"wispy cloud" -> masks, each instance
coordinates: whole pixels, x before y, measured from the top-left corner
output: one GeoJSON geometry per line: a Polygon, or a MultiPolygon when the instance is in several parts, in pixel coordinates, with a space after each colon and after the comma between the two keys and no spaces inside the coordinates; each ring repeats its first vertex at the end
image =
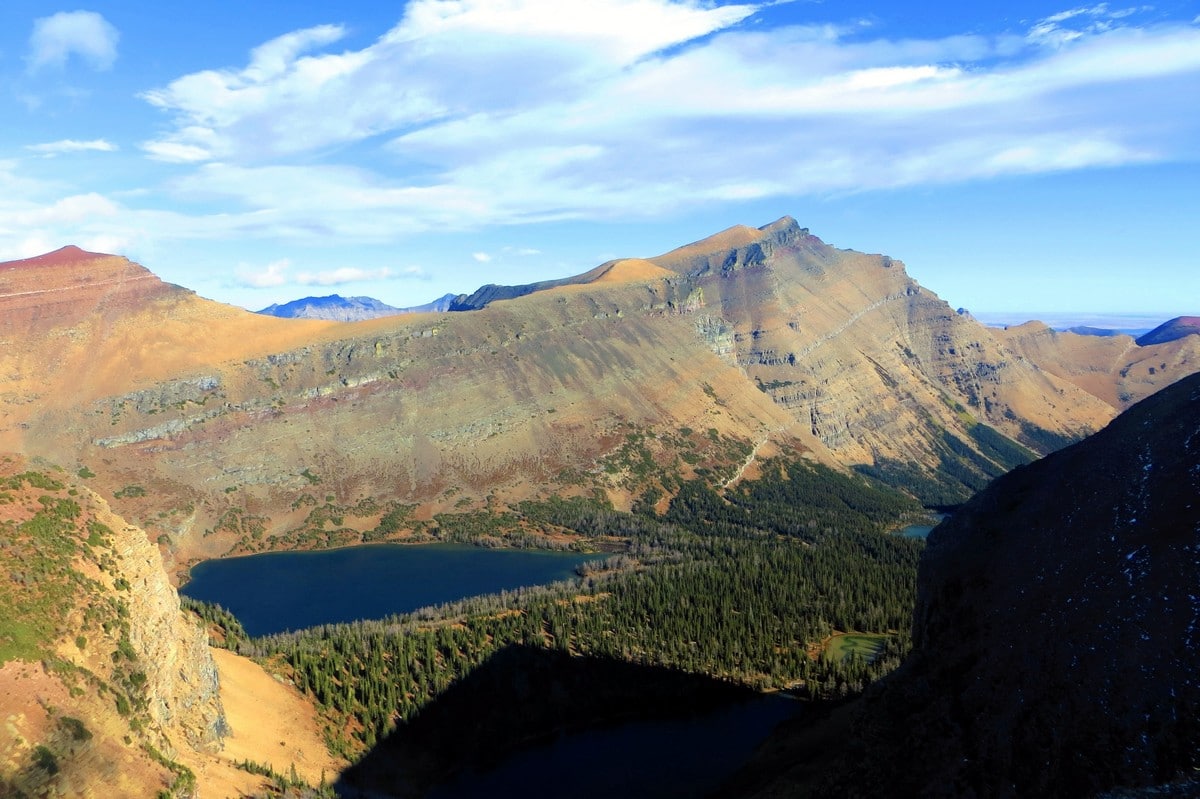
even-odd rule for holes
{"type": "Polygon", "coordinates": [[[287,272],[291,266],[291,260],[284,258],[269,263],[261,267],[254,267],[248,264],[239,264],[237,271],[238,284],[245,287],[258,288],[270,288],[284,285],[290,282],[287,272]]]}
{"type": "Polygon", "coordinates": [[[51,16],[37,19],[29,41],[28,68],[35,72],[46,67],[64,67],[72,56],[77,56],[93,69],[104,70],[110,69],[117,57],[117,45],[120,33],[99,13],[88,11],[58,12],[51,16]]]}
{"type": "Polygon", "coordinates": [[[242,70],[209,70],[181,77],[167,86],[144,94],[149,102],[173,113],[178,125],[169,135],[146,144],[162,155],[164,144],[202,149],[215,159],[250,159],[319,148],[482,112],[494,113],[571,96],[588,80],[601,78],[657,51],[718,31],[751,15],[757,6],[739,5],[709,8],[694,0],[607,0],[567,6],[554,0],[413,0],[398,25],[364,50],[334,54],[310,52],[338,40],[344,32],[339,26],[323,26],[295,32],[261,45],[242,70]]]}
{"type": "Polygon", "coordinates": [[[394,279],[398,276],[390,268],[368,269],[353,267],[343,267],[330,270],[317,272],[302,272],[296,276],[295,282],[301,285],[333,286],[357,282],[394,279]]]}
{"type": "Polygon", "coordinates": [[[319,271],[304,270],[291,274],[294,265],[290,259],[283,258],[259,267],[243,263],[237,268],[237,285],[249,288],[271,288],[288,285],[303,286],[335,286],[361,282],[403,279],[428,279],[427,273],[418,267],[395,269],[386,267],[373,269],[354,267],[342,267],[319,271]]]}
{"type": "Polygon", "coordinates": [[[775,196],[845,192],[1191,157],[1200,134],[1200,112],[1168,99],[1194,86],[1200,69],[1200,30],[1186,23],[1141,25],[1142,8],[1078,7],[1049,16],[1021,31],[893,40],[857,24],[765,28],[738,25],[759,10],[757,5],[711,6],[690,0],[601,0],[583,16],[549,0],[412,0],[396,27],[360,51],[322,52],[346,34],[338,25],[300,30],[257,47],[244,68],[196,72],[144,95],[173,121],[168,133],[143,145],[151,158],[202,165],[171,185],[184,197],[220,198],[246,213],[226,216],[229,225],[265,225],[292,237],[327,234],[382,239],[415,231],[568,219],[652,214],[689,205],[775,196]],[[367,168],[338,161],[335,148],[373,138],[386,141],[385,152],[367,168]],[[297,153],[319,160],[315,166],[286,166],[297,153]]]}
{"type": "Polygon", "coordinates": [[[1032,26],[1028,34],[1029,41],[1052,47],[1061,47],[1090,34],[1102,33],[1113,28],[1117,21],[1153,9],[1149,6],[1110,9],[1109,3],[1101,3],[1094,6],[1083,6],[1070,9],[1047,16],[1032,26]]]}
{"type": "Polygon", "coordinates": [[[114,152],[119,149],[116,145],[103,139],[84,141],[68,139],[58,141],[28,145],[24,148],[30,151],[41,154],[46,157],[52,157],[62,154],[85,152],[114,152]]]}
{"type": "Polygon", "coordinates": [[[481,263],[486,263],[491,261],[492,257],[488,253],[484,252],[472,252],[472,257],[476,262],[481,263]]]}

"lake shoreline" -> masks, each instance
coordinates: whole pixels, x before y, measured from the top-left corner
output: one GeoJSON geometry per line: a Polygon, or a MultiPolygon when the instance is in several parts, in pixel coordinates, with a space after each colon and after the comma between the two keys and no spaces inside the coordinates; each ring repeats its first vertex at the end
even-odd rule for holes
{"type": "Polygon", "coordinates": [[[192,579],[180,589],[180,594],[195,600],[218,604],[238,618],[251,638],[324,625],[385,618],[466,599],[579,578],[579,565],[608,558],[609,554],[551,550],[481,547],[469,544],[438,542],[418,545],[383,543],[329,549],[264,553],[201,562],[191,571],[192,579]]]}

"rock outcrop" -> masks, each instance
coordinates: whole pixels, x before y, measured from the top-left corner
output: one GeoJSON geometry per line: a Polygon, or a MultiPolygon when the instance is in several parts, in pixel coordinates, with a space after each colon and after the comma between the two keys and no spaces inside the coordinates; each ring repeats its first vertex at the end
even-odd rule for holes
{"type": "Polygon", "coordinates": [[[32,469],[17,456],[0,456],[0,570],[7,584],[0,593],[4,616],[0,629],[0,697],[4,726],[0,733],[0,794],[27,795],[81,795],[103,785],[118,795],[151,795],[161,788],[194,784],[194,775],[176,759],[217,752],[227,731],[217,674],[204,631],[194,617],[181,611],[179,598],[167,578],[160,553],[143,532],[112,513],[103,499],[58,471],[32,469]]]}
{"type": "Polygon", "coordinates": [[[146,676],[144,693],[150,718],[174,744],[208,751],[219,748],[227,729],[220,698],[217,671],[209,649],[207,633],[191,615],[181,612],[179,595],[169,581],[159,549],[149,542],[144,531],[111,514],[104,500],[93,494],[89,498],[96,506],[95,518],[114,531],[113,547],[115,579],[128,586],[129,641],[146,676]]]}

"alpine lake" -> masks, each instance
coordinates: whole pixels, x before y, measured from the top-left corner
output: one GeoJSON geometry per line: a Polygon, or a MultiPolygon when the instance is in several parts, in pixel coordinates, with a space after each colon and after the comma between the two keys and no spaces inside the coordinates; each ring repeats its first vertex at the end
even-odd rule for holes
{"type": "Polygon", "coordinates": [[[470,597],[574,578],[577,565],[609,555],[520,549],[497,549],[455,544],[379,544],[320,551],[279,552],[207,561],[192,568],[190,581],[179,590],[184,596],[221,605],[235,615],[251,637],[322,625],[383,618],[470,597]]]}

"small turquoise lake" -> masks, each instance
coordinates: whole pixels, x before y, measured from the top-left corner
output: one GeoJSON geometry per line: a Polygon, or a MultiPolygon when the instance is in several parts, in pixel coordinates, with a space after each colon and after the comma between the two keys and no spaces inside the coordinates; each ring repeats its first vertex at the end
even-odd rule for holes
{"type": "Polygon", "coordinates": [[[473,596],[544,584],[575,577],[575,566],[607,555],[527,550],[492,549],[454,544],[403,545],[381,544],[320,551],[272,553],[202,562],[191,570],[191,579],[179,592],[186,597],[219,604],[237,616],[251,637],[325,624],[386,617],[473,596]]]}

